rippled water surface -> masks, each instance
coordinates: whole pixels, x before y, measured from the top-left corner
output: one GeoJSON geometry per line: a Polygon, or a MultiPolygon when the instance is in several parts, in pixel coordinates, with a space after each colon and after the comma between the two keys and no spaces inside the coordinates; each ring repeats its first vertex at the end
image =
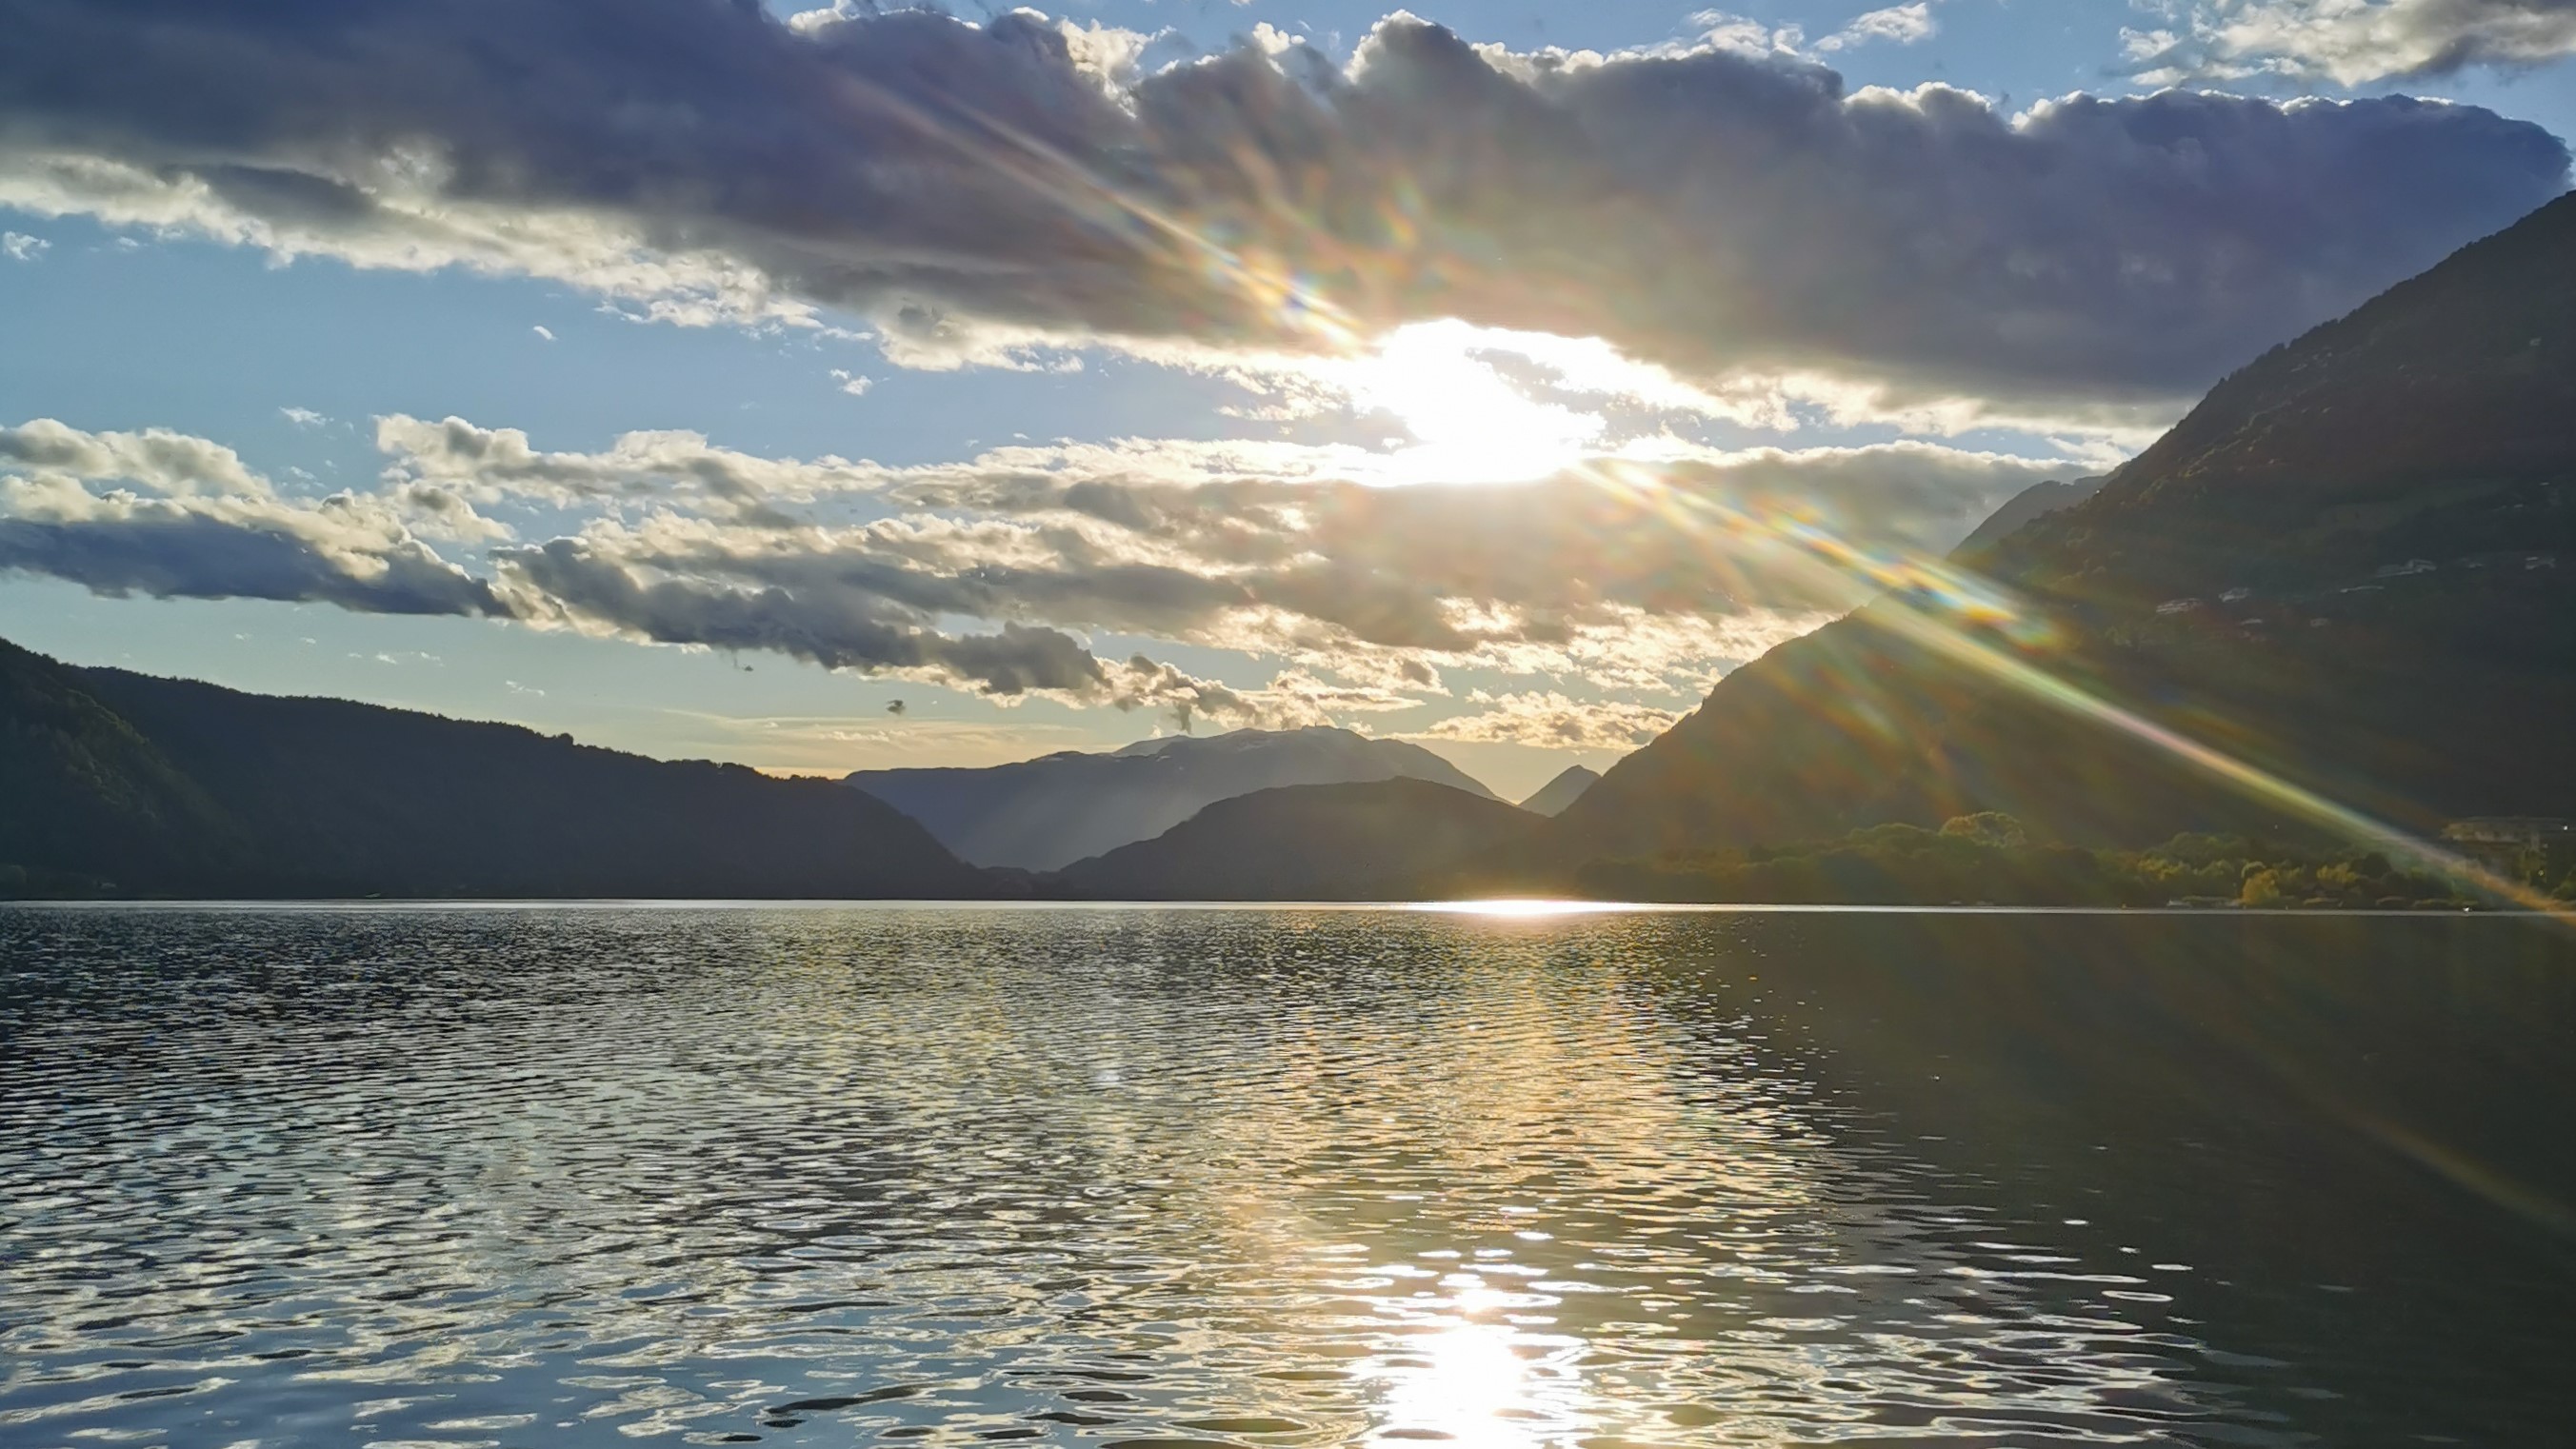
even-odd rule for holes
{"type": "Polygon", "coordinates": [[[1470,1445],[2569,1442],[2574,953],[2552,928],[2512,921],[1635,913],[1524,920],[1420,912],[579,908],[21,909],[0,912],[0,1444],[521,1444],[1049,1440],[1149,1448],[1444,1441],[1470,1445]]]}

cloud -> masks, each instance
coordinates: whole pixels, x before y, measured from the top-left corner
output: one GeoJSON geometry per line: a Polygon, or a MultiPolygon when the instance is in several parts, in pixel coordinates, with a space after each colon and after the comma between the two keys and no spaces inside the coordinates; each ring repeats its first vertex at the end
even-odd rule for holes
{"type": "Polygon", "coordinates": [[[42,479],[50,477],[80,482],[118,481],[164,495],[187,496],[212,493],[264,498],[274,491],[266,479],[250,470],[233,449],[193,436],[157,428],[136,432],[84,432],[52,419],[37,419],[15,427],[0,427],[0,470],[24,470],[42,479]]]}
{"type": "Polygon", "coordinates": [[[1772,54],[1796,56],[1804,49],[1806,41],[1803,27],[1793,23],[1778,26],[1750,17],[1722,10],[1708,9],[1689,14],[1686,21],[1697,30],[1701,45],[1757,56],[1772,54]]]}
{"type": "Polygon", "coordinates": [[[1028,758],[1033,751],[1099,748],[1098,734],[1085,726],[1028,719],[988,722],[914,718],[877,724],[842,714],[737,717],[713,711],[664,711],[665,753],[687,753],[743,761],[765,770],[786,773],[842,773],[858,765],[985,766],[1028,758]]]}
{"type": "Polygon", "coordinates": [[[1440,720],[1410,737],[1465,742],[1526,744],[1548,748],[1625,751],[1647,742],[1669,729],[1680,716],[1677,712],[1632,702],[1574,699],[1557,692],[1493,695],[1480,692],[1470,695],[1469,702],[1483,707],[1480,712],[1440,720]]]}
{"type": "Polygon", "coordinates": [[[437,556],[382,499],[342,493],[310,503],[279,498],[263,479],[243,473],[231,450],[171,434],[87,434],[47,419],[0,431],[0,569],[62,578],[102,594],[324,602],[362,613],[494,615],[506,612],[488,585],[437,556]]]}
{"type": "Polygon", "coordinates": [[[1657,437],[1527,486],[1372,486],[1336,473],[1349,449],[1131,439],[1110,445],[1018,444],[954,464],[896,468],[865,461],[757,457],[681,432],[630,433],[597,452],[546,452],[517,430],[390,415],[376,424],[387,465],[372,492],[286,498],[220,445],[170,432],[87,433],[47,420],[0,431],[0,567],[60,576],[104,592],[307,600],[374,612],[452,613],[689,647],[776,653],[826,667],[950,685],[1005,703],[1033,698],[1238,722],[1315,723],[1452,701],[1451,673],[1521,682],[1485,701],[1486,729],[1535,738],[1571,727],[1526,702],[1578,679],[1606,701],[1584,729],[1629,728],[1724,670],[1855,605],[1875,587],[1868,574],[1824,566],[1804,541],[1821,528],[1873,556],[1944,549],[2003,499],[2067,466],[1923,443],[1729,453],[1657,437]],[[476,504],[562,509],[557,536],[524,543],[476,504]],[[1203,676],[1157,658],[1153,643],[1222,653],[1254,686],[1203,676]]]}
{"type": "Polygon", "coordinates": [[[2476,66],[2516,71],[2576,54],[2576,0],[2202,0],[2193,4],[2158,3],[2169,24],[2127,34],[2129,54],[2141,78],[2152,84],[2256,79],[2350,87],[2452,74],[2476,66]]]}
{"type": "Polygon", "coordinates": [[[286,422],[300,430],[315,430],[329,425],[332,419],[316,411],[300,407],[286,406],[279,409],[280,415],[286,422]]]}
{"type": "Polygon", "coordinates": [[[11,261],[25,263],[37,261],[50,247],[50,242],[38,237],[13,231],[0,232],[0,255],[11,261]]]}
{"type": "Polygon", "coordinates": [[[1817,42],[1815,49],[1821,52],[1831,52],[1873,42],[1912,45],[1929,39],[1937,33],[1938,25],[1931,13],[1931,0],[1915,0],[1915,2],[1870,11],[1856,18],[1842,30],[1817,42]]]}
{"type": "Polygon", "coordinates": [[[588,287],[642,318],[819,325],[818,305],[865,313],[899,365],[1066,365],[1049,344],[1330,352],[1408,320],[1454,315],[1487,325],[1600,338],[1703,384],[1803,372],[1920,395],[2001,399],[2174,397],[2548,199],[2565,183],[2567,151],[2543,130],[2475,108],[2394,99],[2297,106],[2198,94],[2059,99],[2013,117],[1963,90],[1855,91],[1819,64],[1715,44],[1612,55],[1477,47],[1409,16],[1383,21],[1341,68],[1279,36],[1148,74],[1132,37],[1015,11],[977,25],[917,10],[772,19],[756,6],[681,1],[296,5],[208,0],[139,24],[74,0],[0,0],[0,204],[380,266],[536,274],[588,287]]]}
{"type": "Polygon", "coordinates": [[[556,334],[549,328],[540,324],[532,326],[532,333],[543,341],[552,342],[556,340],[556,334]]]}
{"type": "Polygon", "coordinates": [[[874,380],[867,376],[853,373],[845,369],[832,369],[830,375],[837,384],[840,391],[853,397],[866,395],[874,386],[874,380]]]}
{"type": "Polygon", "coordinates": [[[778,588],[746,589],[672,578],[652,579],[596,548],[570,538],[502,553],[501,566],[530,602],[527,611],[577,624],[594,622],[660,642],[778,652],[836,669],[937,671],[974,682],[989,694],[1014,696],[1037,690],[1088,696],[1101,690],[1109,671],[1075,640],[1060,631],[1008,626],[998,635],[959,637],[909,624],[864,592],[799,596],[778,588]]]}
{"type": "Polygon", "coordinates": [[[885,470],[828,455],[814,460],[770,459],[713,446],[703,435],[685,431],[638,431],[621,435],[608,450],[593,453],[539,452],[521,429],[486,429],[452,416],[436,423],[394,413],[376,419],[376,445],[391,458],[387,478],[400,483],[437,485],[478,502],[528,498],[562,506],[625,498],[685,499],[754,522],[778,525],[789,521],[778,507],[837,493],[867,491],[883,484],[885,470]]]}
{"type": "Polygon", "coordinates": [[[877,469],[875,500],[911,511],[861,524],[753,521],[696,493],[673,494],[626,521],[600,516],[574,536],[494,553],[503,591],[526,617],[666,642],[781,652],[836,668],[919,673],[1006,698],[1027,693],[1289,723],[1405,706],[1442,695],[1444,667],[1584,678],[1620,690],[1695,690],[1717,673],[1856,604],[1874,585],[1823,567],[1794,539],[1820,524],[1881,550],[1945,548],[2005,497],[2066,467],[1922,444],[1729,454],[1680,449],[1658,464],[1621,464],[1654,488],[1611,486],[1577,475],[1522,487],[1371,487],[1345,481],[1203,469],[1210,445],[1174,445],[1178,459],[1134,441],[1120,448],[1020,447],[940,468],[877,469]],[[1071,631],[1155,639],[1295,664],[1264,689],[1223,688],[1175,673],[1137,673],[1072,649],[1071,631]],[[1670,496],[1679,493],[1734,523],[1704,530],[1677,526],[1670,496]],[[1001,629],[1003,636],[950,637],[956,619],[1001,629]]]}

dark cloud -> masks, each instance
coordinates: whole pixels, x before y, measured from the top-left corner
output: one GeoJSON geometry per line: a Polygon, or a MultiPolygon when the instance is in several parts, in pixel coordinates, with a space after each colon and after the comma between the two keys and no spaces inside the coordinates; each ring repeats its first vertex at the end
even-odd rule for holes
{"type": "Polygon", "coordinates": [[[776,652],[837,669],[939,669],[972,681],[989,695],[1019,695],[1034,689],[1086,694],[1100,692],[1106,680],[1105,666],[1077,641],[1058,630],[1010,625],[994,636],[951,636],[909,622],[880,595],[860,589],[794,592],[778,587],[748,589],[691,579],[642,579],[629,567],[574,539],[556,539],[541,546],[499,551],[502,567],[553,606],[580,620],[606,623],[657,641],[776,652]]]}
{"type": "Polygon", "coordinates": [[[1121,664],[1100,660],[1079,640],[1056,628],[1008,622],[992,633],[950,634],[922,624],[917,611],[881,591],[846,584],[824,588],[740,587],[703,575],[646,579],[630,565],[578,539],[557,539],[540,546],[496,551],[501,565],[533,610],[662,642],[780,653],[831,668],[869,672],[903,670],[936,673],[1003,700],[1041,691],[1123,708],[1159,708],[1185,719],[1201,711],[1248,717],[1252,707],[1225,688],[1139,656],[1121,664]]]}
{"type": "Polygon", "coordinates": [[[17,570],[66,579],[102,594],[201,599],[239,598],[325,603],[357,612],[422,615],[501,615],[507,612],[487,585],[409,541],[355,559],[288,532],[166,506],[146,505],[127,512],[64,521],[0,517],[0,571],[17,570]]]}
{"type": "Polygon", "coordinates": [[[1122,70],[1116,46],[1020,11],[978,26],[915,10],[792,27],[733,0],[187,0],[0,0],[0,176],[16,166],[32,205],[187,222],[277,245],[546,271],[616,291],[667,286],[698,306],[753,306],[776,294],[856,307],[882,320],[899,350],[971,349],[979,328],[1292,347],[1316,345],[1315,317],[1340,313],[1364,331],[1422,315],[1604,337],[1702,377],[1802,368],[1944,394],[2088,399],[2177,395],[2537,205],[2565,184],[2567,150],[2543,130],[2475,108],[2392,99],[2294,106],[2200,94],[2055,101],[2016,119],[1964,91],[1856,92],[1818,65],[1720,50],[1608,58],[1481,51],[1421,21],[1388,20],[1339,72],[1309,53],[1246,48],[1141,78],[1122,70]],[[473,222],[535,210],[565,220],[559,255],[526,234],[473,222]],[[641,280],[597,224],[679,263],[641,280]],[[58,164],[64,156],[129,167],[113,179],[58,164]]]}

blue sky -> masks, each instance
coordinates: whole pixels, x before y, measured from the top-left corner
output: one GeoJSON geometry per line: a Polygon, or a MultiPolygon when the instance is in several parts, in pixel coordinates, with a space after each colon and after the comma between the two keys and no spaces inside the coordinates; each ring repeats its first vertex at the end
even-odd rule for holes
{"type": "MultiPolygon", "coordinates": [[[[2548,0],[1783,4],[1734,15],[1642,4],[1456,6],[1407,29],[1365,4],[1100,4],[996,23],[807,19],[743,39],[745,62],[825,75],[811,103],[725,97],[722,58],[591,44],[597,4],[531,0],[553,89],[487,135],[472,98],[387,77],[319,80],[297,28],[365,36],[375,7],[201,5],[158,51],[153,23],[90,34],[99,7],[0,0],[30,82],[0,148],[0,429],[0,636],[73,660],[503,719],[643,752],[807,770],[993,761],[1189,727],[1330,722],[1421,740],[1513,793],[1578,760],[1601,764],[1692,706],[1710,678],[1858,597],[1789,569],[1760,536],[1720,556],[1644,495],[1679,489],[1753,521],[1821,525],[1888,556],[1939,551],[2020,486],[2115,464],[2228,367],[2562,190],[2576,115],[2576,11],[2548,0]],[[866,133],[886,112],[833,99],[844,77],[1038,141],[925,160],[866,133]],[[1189,146],[1203,123],[1229,167],[1366,199],[1398,222],[1252,207],[1189,146]],[[1225,129],[1279,101],[1253,73],[1320,94],[1333,145],[1308,155],[1286,128],[1225,129]],[[1127,181],[1070,197],[1027,159],[1127,181]],[[242,38],[241,74],[205,72],[208,34],[242,38]],[[2243,100],[2139,100],[2169,83],[2243,100]],[[843,204],[851,175],[895,201],[843,204]]],[[[434,55],[457,3],[413,6],[390,56],[434,55]]],[[[691,11],[697,0],[637,0],[625,22],[691,11]]]]}

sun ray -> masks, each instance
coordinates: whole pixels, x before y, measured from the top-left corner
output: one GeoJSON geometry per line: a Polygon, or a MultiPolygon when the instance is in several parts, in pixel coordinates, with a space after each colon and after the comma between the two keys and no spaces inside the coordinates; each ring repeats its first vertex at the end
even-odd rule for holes
{"type": "Polygon", "coordinates": [[[1583,464],[1579,476],[1627,496],[1650,495],[1661,499],[1666,517],[1695,538],[1723,537],[1788,545],[1786,557],[1821,584],[1833,581],[1878,591],[1860,619],[2074,717],[2149,744],[2247,797],[2427,870],[2463,880],[2525,909],[2576,925],[2576,908],[2423,839],[2154,720],[2050,672],[1993,640],[2023,651],[2051,641],[2056,631],[2050,621],[1990,580],[1929,557],[1860,549],[1809,518],[1763,518],[1668,483],[1655,470],[1616,459],[1583,464]]]}

